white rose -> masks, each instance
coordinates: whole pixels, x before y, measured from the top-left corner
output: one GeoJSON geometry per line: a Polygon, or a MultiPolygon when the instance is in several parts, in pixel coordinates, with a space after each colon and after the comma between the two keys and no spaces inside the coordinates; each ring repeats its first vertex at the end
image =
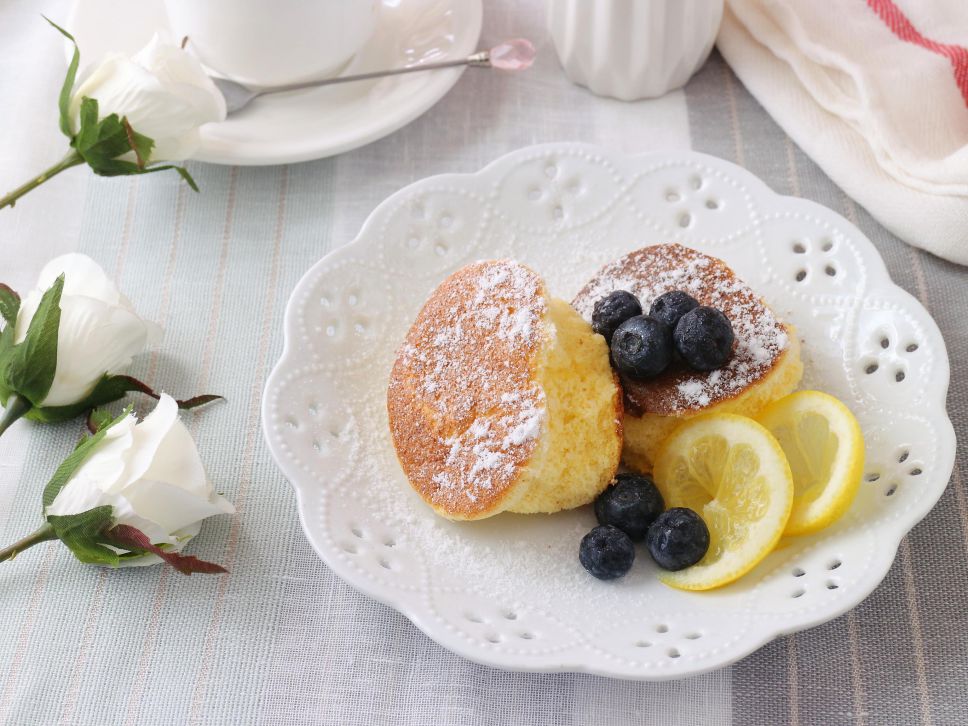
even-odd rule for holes
{"type": "Polygon", "coordinates": [[[60,305],[61,310],[56,367],[53,383],[41,406],[46,407],[64,406],[84,401],[103,375],[120,373],[130,364],[133,357],[161,339],[160,327],[139,317],[128,299],[124,297],[98,264],[85,255],[73,253],[56,258],[47,264],[40,273],[36,288],[24,297],[17,318],[14,342],[23,341],[45,291],[53,285],[59,275],[65,274],[65,281],[60,305]]]}
{"type": "MultiPolygon", "coordinates": [[[[235,512],[233,505],[212,489],[192,437],[178,416],[177,403],[163,393],[155,410],[139,424],[132,414],[113,425],[45,510],[45,516],[78,514],[100,506],[109,505],[113,508],[112,526],[121,524],[141,530],[154,545],[169,545],[168,549],[177,552],[200,531],[202,520],[213,515],[235,512]]],[[[139,556],[121,558],[121,565],[147,565],[162,562],[154,553],[139,556]]]]}
{"type": "Polygon", "coordinates": [[[197,60],[165,37],[156,34],[146,47],[130,58],[118,53],[109,54],[83,77],[73,92],[69,113],[77,133],[80,105],[84,97],[97,99],[99,107],[99,117],[103,118],[113,113],[126,117],[135,131],[154,140],[155,146],[148,161],[180,161],[191,156],[199,145],[199,127],[207,123],[225,120],[226,114],[225,100],[197,60]]]}

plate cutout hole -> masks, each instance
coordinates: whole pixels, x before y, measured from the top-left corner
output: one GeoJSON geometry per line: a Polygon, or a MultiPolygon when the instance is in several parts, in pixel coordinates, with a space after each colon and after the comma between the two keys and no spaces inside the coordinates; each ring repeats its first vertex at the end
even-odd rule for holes
{"type": "Polygon", "coordinates": [[[503,617],[508,620],[512,621],[516,620],[518,616],[516,612],[511,611],[507,611],[503,613],[503,617]]]}
{"type": "Polygon", "coordinates": [[[701,189],[703,185],[703,180],[699,175],[695,175],[690,178],[689,183],[692,189],[697,190],[701,189]]]}
{"type": "Polygon", "coordinates": [[[359,302],[359,298],[357,294],[350,292],[347,297],[347,303],[351,306],[356,306],[359,302]]]}
{"type": "Polygon", "coordinates": [[[434,247],[434,250],[437,255],[442,257],[447,253],[449,249],[447,245],[441,242],[437,242],[434,247]]]}
{"type": "Polygon", "coordinates": [[[552,163],[545,166],[544,170],[545,176],[551,179],[555,178],[558,173],[558,169],[556,165],[552,163]]]}
{"type": "Polygon", "coordinates": [[[906,376],[903,370],[899,370],[895,372],[895,381],[899,383],[904,381],[904,380],[906,376]]]}
{"type": "Polygon", "coordinates": [[[795,598],[794,599],[802,597],[805,593],[805,590],[802,588],[796,588],[791,594],[791,598],[795,598]]]}
{"type": "Polygon", "coordinates": [[[675,659],[675,658],[679,658],[681,654],[680,653],[676,648],[670,648],[667,652],[668,657],[675,659]]]}
{"type": "Polygon", "coordinates": [[[916,467],[911,470],[910,469],[909,475],[912,476],[918,476],[922,474],[922,469],[916,467]]]}
{"type": "Polygon", "coordinates": [[[683,213],[678,219],[678,223],[681,228],[686,228],[690,226],[692,221],[691,215],[687,213],[683,213]]]}
{"type": "Polygon", "coordinates": [[[869,363],[864,370],[867,375],[871,375],[877,371],[879,367],[877,363],[869,363]]]}
{"type": "Polygon", "coordinates": [[[806,251],[806,247],[800,242],[795,242],[792,247],[793,252],[796,254],[804,254],[806,251]]]}
{"type": "Polygon", "coordinates": [[[666,201],[671,203],[678,202],[681,198],[678,192],[674,190],[670,190],[666,192],[665,197],[666,201]]]}
{"type": "Polygon", "coordinates": [[[825,587],[829,590],[835,590],[839,588],[839,586],[836,582],[832,581],[828,581],[825,587]]]}
{"type": "Polygon", "coordinates": [[[473,623],[482,623],[484,622],[483,618],[475,613],[468,612],[463,615],[467,621],[473,623]]]}
{"type": "Polygon", "coordinates": [[[825,268],[825,274],[831,277],[837,276],[837,271],[835,267],[831,265],[827,265],[825,268]]]}
{"type": "Polygon", "coordinates": [[[912,353],[917,351],[919,346],[915,343],[911,343],[907,345],[905,349],[907,353],[912,353]]]}
{"type": "Polygon", "coordinates": [[[384,569],[390,570],[393,569],[390,561],[385,558],[380,558],[377,563],[384,569]]]}
{"type": "Polygon", "coordinates": [[[541,199],[542,193],[540,189],[536,187],[533,187],[528,191],[527,196],[530,201],[535,202],[541,199]]]}
{"type": "Polygon", "coordinates": [[[890,339],[886,336],[881,338],[880,343],[881,348],[886,349],[890,347],[890,339]]]}
{"type": "Polygon", "coordinates": [[[524,640],[530,640],[534,638],[534,634],[531,633],[531,632],[525,631],[518,634],[518,637],[524,640]]]}
{"type": "Polygon", "coordinates": [[[334,337],[337,332],[337,323],[331,323],[326,327],[325,332],[328,337],[334,337]]]}
{"type": "Polygon", "coordinates": [[[875,482],[879,480],[881,475],[876,472],[872,472],[867,474],[865,478],[867,482],[875,482]]]}
{"type": "Polygon", "coordinates": [[[795,280],[798,282],[802,282],[806,279],[807,275],[807,271],[802,269],[796,273],[795,280]]]}
{"type": "Polygon", "coordinates": [[[821,249],[825,252],[829,252],[833,247],[833,243],[830,239],[826,239],[822,241],[821,249]]]}
{"type": "Polygon", "coordinates": [[[667,633],[669,629],[667,625],[663,624],[660,624],[655,626],[655,631],[658,633],[667,633]]]}
{"type": "Polygon", "coordinates": [[[889,497],[893,496],[896,492],[898,488],[897,484],[891,484],[885,492],[885,496],[889,497]]]}
{"type": "Polygon", "coordinates": [[[797,577],[803,577],[806,573],[804,569],[799,567],[795,567],[791,572],[792,576],[797,577]]]}
{"type": "Polygon", "coordinates": [[[495,633],[489,633],[484,637],[489,643],[496,644],[501,642],[502,638],[499,634],[495,633]]]}
{"type": "Polygon", "coordinates": [[[561,221],[564,217],[564,208],[558,205],[553,208],[553,216],[556,221],[561,221]]]}
{"type": "Polygon", "coordinates": [[[366,332],[367,328],[366,321],[360,320],[362,321],[357,321],[354,325],[354,331],[358,334],[362,334],[366,332]]]}
{"type": "Polygon", "coordinates": [[[444,214],[439,221],[439,226],[444,229],[448,229],[452,226],[454,221],[452,216],[448,214],[444,214]]]}
{"type": "Polygon", "coordinates": [[[714,199],[708,199],[705,204],[706,208],[712,210],[716,210],[720,209],[721,204],[718,200],[714,199]]]}
{"type": "Polygon", "coordinates": [[[341,547],[343,551],[349,554],[357,554],[358,550],[355,544],[351,543],[352,542],[342,543],[341,547]]]}
{"type": "Polygon", "coordinates": [[[828,562],[827,569],[832,571],[838,569],[842,564],[841,560],[837,559],[828,562]]]}
{"type": "Polygon", "coordinates": [[[327,307],[332,304],[332,299],[326,294],[320,295],[319,302],[321,306],[327,307]]]}
{"type": "Polygon", "coordinates": [[[384,547],[391,548],[395,547],[397,543],[396,542],[395,540],[391,538],[386,538],[388,539],[384,539],[382,543],[384,547]]]}
{"type": "Polygon", "coordinates": [[[685,634],[684,637],[689,640],[696,640],[702,637],[700,633],[695,632],[692,632],[685,634]]]}
{"type": "Polygon", "coordinates": [[[635,642],[635,647],[640,648],[647,648],[652,646],[651,642],[644,640],[640,640],[635,642]]]}
{"type": "Polygon", "coordinates": [[[900,454],[898,458],[898,462],[900,463],[904,463],[908,458],[910,453],[908,450],[903,450],[900,454]]]}
{"type": "Polygon", "coordinates": [[[362,529],[356,525],[351,526],[351,533],[356,537],[360,539],[364,539],[364,534],[362,529]]]}

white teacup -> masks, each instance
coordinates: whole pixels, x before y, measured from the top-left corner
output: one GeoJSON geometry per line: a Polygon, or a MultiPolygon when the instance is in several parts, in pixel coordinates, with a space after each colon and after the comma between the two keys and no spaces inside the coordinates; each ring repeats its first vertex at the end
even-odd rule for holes
{"type": "Polygon", "coordinates": [[[367,41],[374,31],[379,0],[165,0],[173,32],[177,38],[188,36],[192,50],[205,65],[215,72],[242,83],[254,86],[276,86],[323,78],[337,73],[367,41]]]}

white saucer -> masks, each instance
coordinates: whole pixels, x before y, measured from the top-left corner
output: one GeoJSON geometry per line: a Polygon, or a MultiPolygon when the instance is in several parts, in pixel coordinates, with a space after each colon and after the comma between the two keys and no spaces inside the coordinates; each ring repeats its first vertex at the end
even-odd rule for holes
{"type": "MultiPolygon", "coordinates": [[[[202,130],[202,145],[193,158],[206,162],[237,165],[266,165],[306,161],[342,153],[380,139],[414,120],[446,94],[459,78],[463,69],[449,69],[258,98],[248,108],[220,124],[212,124],[202,130]]],[[[383,0],[378,28],[373,38],[342,72],[351,74],[466,56],[477,50],[482,20],[482,0],[383,0]]],[[[156,30],[169,27],[163,0],[75,0],[72,15],[66,27],[74,33],[82,53],[82,64],[94,61],[108,51],[134,52],[144,45],[156,30]]]]}

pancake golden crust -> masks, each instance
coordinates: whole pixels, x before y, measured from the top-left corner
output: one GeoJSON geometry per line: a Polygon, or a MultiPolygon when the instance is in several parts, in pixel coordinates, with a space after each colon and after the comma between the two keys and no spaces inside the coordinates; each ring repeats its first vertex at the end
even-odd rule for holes
{"type": "Polygon", "coordinates": [[[790,345],[788,330],[750,288],[738,278],[723,261],[677,244],[663,244],[637,250],[605,266],[576,296],[572,304],[589,322],[595,302],[615,290],[627,290],[639,298],[646,313],[655,297],[675,289],[686,291],[704,305],[719,308],[730,319],[735,335],[733,356],[724,368],[708,372],[698,372],[676,363],[659,376],[644,383],[622,378],[626,401],[626,412],[634,416],[649,414],[680,417],[694,414],[737,397],[770,373],[790,345]]]}
{"type": "Polygon", "coordinates": [[[532,378],[541,347],[549,333],[544,320],[549,302],[541,277],[525,266],[510,260],[478,262],[463,268],[446,279],[428,299],[400,349],[391,373],[387,402],[391,432],[399,460],[414,489],[439,513],[454,519],[477,519],[507,507],[521,470],[534,453],[545,419],[545,394],[532,378]]]}

